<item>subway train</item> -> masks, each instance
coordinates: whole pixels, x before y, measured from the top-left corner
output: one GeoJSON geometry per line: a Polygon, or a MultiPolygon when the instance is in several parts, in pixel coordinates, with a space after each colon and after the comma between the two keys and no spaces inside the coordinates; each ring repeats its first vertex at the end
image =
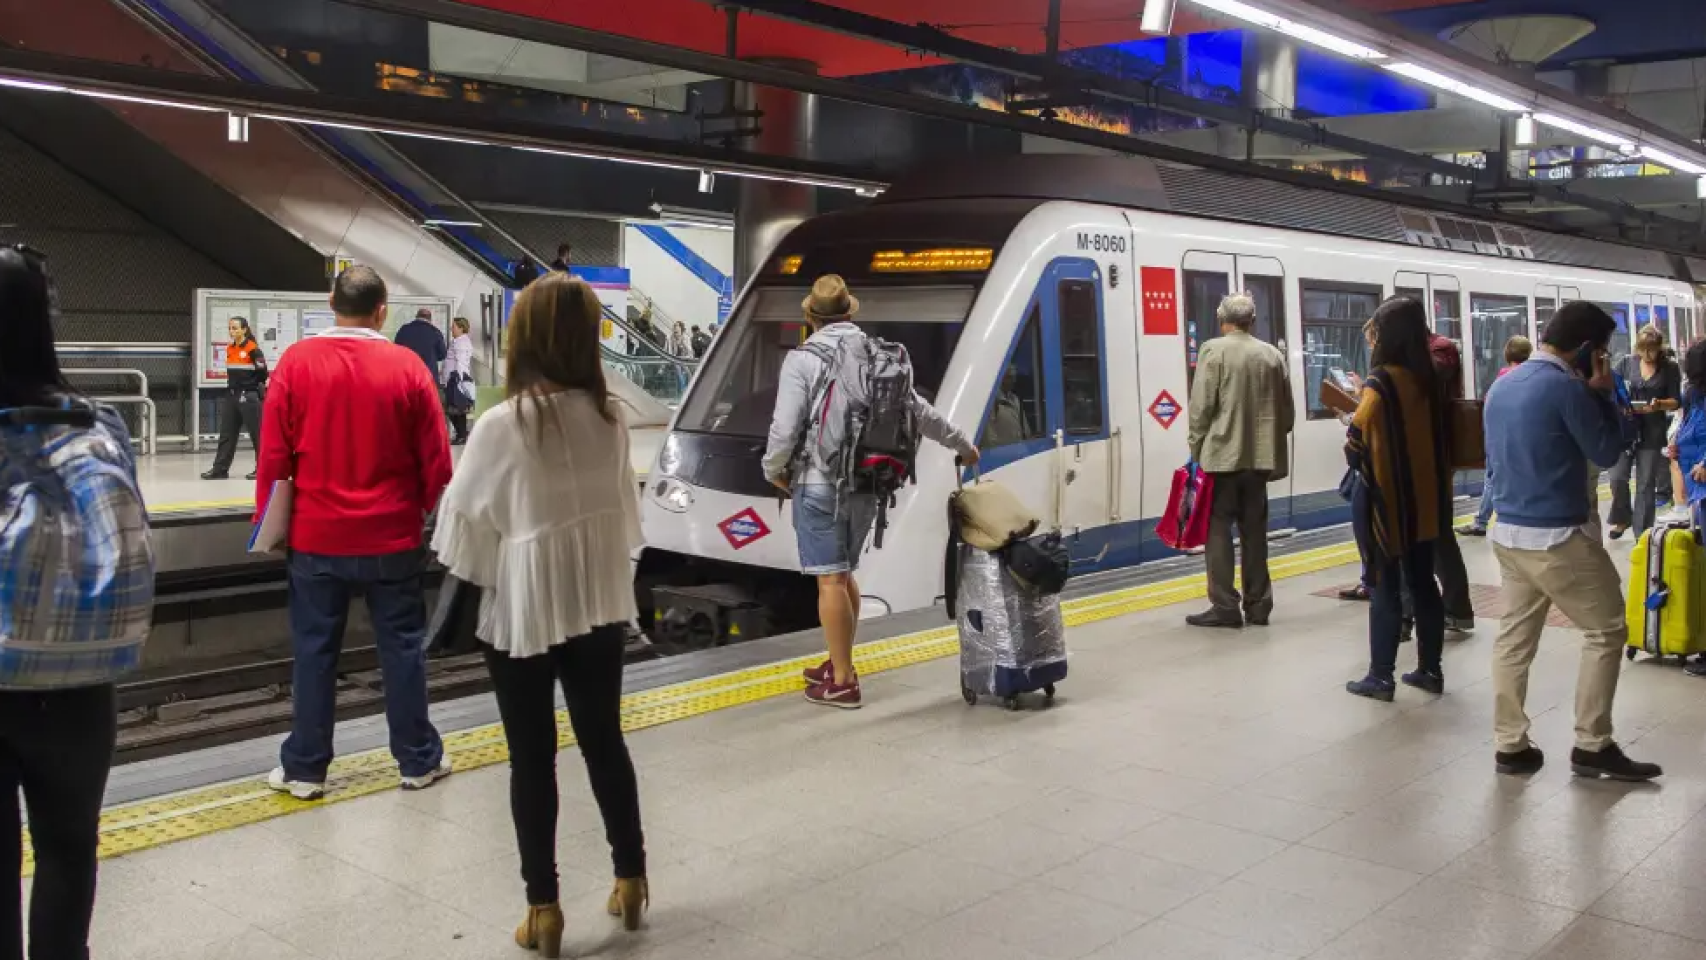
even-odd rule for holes
{"type": "MultiPolygon", "coordinates": [[[[1187,460],[1188,402],[1198,349],[1218,332],[1215,309],[1229,291],[1248,291],[1258,306],[1255,333],[1287,357],[1296,412],[1290,475],[1270,485],[1272,537],[1349,520],[1337,487],[1344,470],[1342,425],[1317,399],[1321,379],[1336,369],[1363,371],[1369,356],[1360,328],[1383,298],[1402,293],[1423,301],[1438,332],[1460,342],[1468,392],[1483,397],[1500,366],[1507,337],[1535,334],[1561,301],[1600,302],[1620,323],[1613,353],[1627,352],[1633,331],[1655,321],[1678,348],[1702,336],[1703,317],[1692,280],[1706,281],[1706,260],[1399,205],[1360,195],[1124,157],[1023,156],[928,174],[900,184],[868,206],[810,219],[791,231],[745,288],[679,407],[651,472],[641,504],[646,545],[636,565],[636,596],[653,634],[698,646],[815,626],[817,592],[799,571],[789,509],[759,469],[782,358],[806,336],[800,303],[815,276],[838,272],[861,301],[857,322],[871,334],[906,344],[919,389],[982,449],[981,476],[1006,484],[1066,538],[1075,573],[1122,568],[1173,555],[1154,535],[1174,471],[1187,460]]],[[[924,443],[913,482],[900,494],[880,549],[867,544],[858,575],[865,617],[928,607],[944,595],[948,496],[960,481],[951,451],[924,443]]],[[[1479,475],[1462,474],[1459,492],[1478,493],[1479,475]]]]}

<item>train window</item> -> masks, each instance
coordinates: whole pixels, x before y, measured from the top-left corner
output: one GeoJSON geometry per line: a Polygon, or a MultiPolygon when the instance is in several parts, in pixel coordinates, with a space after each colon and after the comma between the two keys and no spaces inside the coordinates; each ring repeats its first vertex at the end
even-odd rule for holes
{"type": "Polygon", "coordinates": [[[1220,302],[1230,291],[1230,279],[1225,273],[1187,270],[1183,272],[1184,292],[1185,342],[1188,384],[1193,380],[1201,345],[1219,335],[1219,324],[1216,315],[1220,302]]]}
{"type": "Polygon", "coordinates": [[[1427,303],[1427,293],[1425,289],[1417,287],[1395,287],[1393,296],[1413,299],[1423,304],[1427,303]]]}
{"type": "Polygon", "coordinates": [[[1619,359],[1629,354],[1631,350],[1630,310],[1628,304],[1624,303],[1593,301],[1616,321],[1616,329],[1609,344],[1609,351],[1614,359],[1619,359]]]}
{"type": "Polygon", "coordinates": [[[1067,434],[1099,434],[1104,430],[1103,367],[1096,283],[1087,280],[1062,280],[1058,287],[1059,330],[1064,410],[1064,428],[1067,434]]]}
{"type": "Polygon", "coordinates": [[[1040,306],[1033,305],[1001,379],[980,442],[981,449],[991,450],[1046,437],[1048,432],[1041,312],[1040,306]]]}
{"type": "Polygon", "coordinates": [[[1245,275],[1244,287],[1254,300],[1256,309],[1256,320],[1251,332],[1257,338],[1274,345],[1280,345],[1285,337],[1285,326],[1283,278],[1276,276],[1259,276],[1245,275]]]}
{"type": "Polygon", "coordinates": [[[1461,293],[1456,290],[1436,290],[1432,293],[1432,300],[1434,332],[1440,335],[1457,342],[1460,348],[1462,344],[1462,304],[1461,293]]]}
{"type": "Polygon", "coordinates": [[[1477,396],[1483,399],[1502,366],[1505,343],[1513,336],[1527,336],[1529,323],[1527,298],[1475,293],[1470,293],[1470,317],[1473,328],[1473,360],[1477,396]]]}
{"type": "Polygon", "coordinates": [[[1534,300],[1535,314],[1535,330],[1537,334],[1544,331],[1545,326],[1551,319],[1557,308],[1557,300],[1553,297],[1544,297],[1536,296],[1534,300]]]}
{"type": "Polygon", "coordinates": [[[1366,373],[1370,351],[1362,329],[1382,300],[1382,289],[1378,286],[1302,279],[1300,285],[1305,383],[1309,419],[1332,419],[1336,414],[1319,401],[1320,384],[1330,370],[1366,373]]]}
{"type": "MultiPolygon", "coordinates": [[[[782,360],[808,336],[799,305],[809,290],[804,286],[758,288],[749,293],[695,380],[677,421],[677,429],[762,438],[767,435],[775,404],[782,360]]],[[[976,295],[970,286],[890,287],[864,284],[853,291],[860,301],[859,326],[872,334],[904,344],[910,353],[919,394],[934,399],[976,295]]]]}

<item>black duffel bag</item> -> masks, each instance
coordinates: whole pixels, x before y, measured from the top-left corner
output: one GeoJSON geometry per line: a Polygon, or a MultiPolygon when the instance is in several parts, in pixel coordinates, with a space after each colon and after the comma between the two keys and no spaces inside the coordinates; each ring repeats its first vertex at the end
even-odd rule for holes
{"type": "Polygon", "coordinates": [[[1055,531],[1040,538],[1017,540],[997,552],[1008,573],[1023,586],[1043,595],[1060,594],[1070,575],[1070,557],[1059,533],[1055,531]]]}

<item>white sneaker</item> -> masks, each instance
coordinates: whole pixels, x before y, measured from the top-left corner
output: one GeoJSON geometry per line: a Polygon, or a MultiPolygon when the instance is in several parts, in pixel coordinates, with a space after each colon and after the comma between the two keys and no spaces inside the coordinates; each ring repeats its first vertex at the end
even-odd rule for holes
{"type": "Polygon", "coordinates": [[[273,769],[267,781],[268,787],[276,792],[285,793],[297,799],[307,801],[323,799],[325,792],[325,786],[323,782],[288,780],[283,767],[273,769]]]}
{"type": "Polygon", "coordinates": [[[1669,525],[1688,525],[1692,523],[1692,512],[1688,506],[1674,506],[1659,518],[1657,522],[1669,525]]]}
{"type": "Polygon", "coordinates": [[[452,774],[452,765],[449,757],[445,756],[434,770],[424,775],[411,777],[403,775],[400,779],[400,789],[412,791],[426,789],[438,781],[452,774]]]}

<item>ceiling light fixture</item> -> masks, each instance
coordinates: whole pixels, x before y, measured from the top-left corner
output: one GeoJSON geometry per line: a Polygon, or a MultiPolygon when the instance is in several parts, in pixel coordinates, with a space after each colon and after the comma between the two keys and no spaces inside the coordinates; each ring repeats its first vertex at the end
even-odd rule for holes
{"type": "Polygon", "coordinates": [[[442,219],[428,219],[422,222],[423,228],[442,228],[451,227],[480,228],[484,227],[484,223],[479,221],[465,221],[442,219]]]}
{"type": "Polygon", "coordinates": [[[1145,0],[1139,28],[1142,33],[1162,35],[1170,34],[1176,8],[1176,0],[1145,0]]]}
{"type": "Polygon", "coordinates": [[[1533,116],[1540,124],[1573,133],[1588,139],[1605,145],[1615,147],[1625,152],[1634,150],[1634,144],[1627,138],[1551,113],[1537,112],[1533,116]]]}
{"type": "Polygon", "coordinates": [[[1525,112],[1528,108],[1519,102],[1454,79],[1422,66],[1405,62],[1381,64],[1389,71],[1432,87],[1508,112],[1525,112]]]}
{"type": "Polygon", "coordinates": [[[1700,176],[1696,182],[1696,191],[1697,199],[1706,200],[1706,176],[1700,176]]]}
{"type": "MultiPolygon", "coordinates": [[[[1196,5],[1285,35],[1309,44],[1358,60],[1379,61],[1388,59],[1385,53],[1316,28],[1262,10],[1238,0],[1190,0],[1196,5]]],[[[1149,7],[1155,0],[1145,6],[1143,30],[1148,31],[1149,7]]]]}
{"type": "Polygon", "coordinates": [[[1536,146],[1537,140],[1536,120],[1532,113],[1524,113],[1517,118],[1514,125],[1514,145],[1520,148],[1531,148],[1536,146]]]}
{"type": "Polygon", "coordinates": [[[1706,165],[1685,159],[1681,157],[1650,146],[1643,145],[1639,148],[1641,156],[1677,172],[1694,174],[1699,175],[1706,174],[1706,165]]]}
{"type": "Polygon", "coordinates": [[[239,143],[245,143],[249,141],[250,131],[250,120],[249,115],[230,111],[227,116],[227,134],[228,142],[239,143]]]}
{"type": "Polygon", "coordinates": [[[700,170],[698,177],[698,191],[703,194],[709,194],[715,191],[715,174],[707,170],[700,170]]]}

